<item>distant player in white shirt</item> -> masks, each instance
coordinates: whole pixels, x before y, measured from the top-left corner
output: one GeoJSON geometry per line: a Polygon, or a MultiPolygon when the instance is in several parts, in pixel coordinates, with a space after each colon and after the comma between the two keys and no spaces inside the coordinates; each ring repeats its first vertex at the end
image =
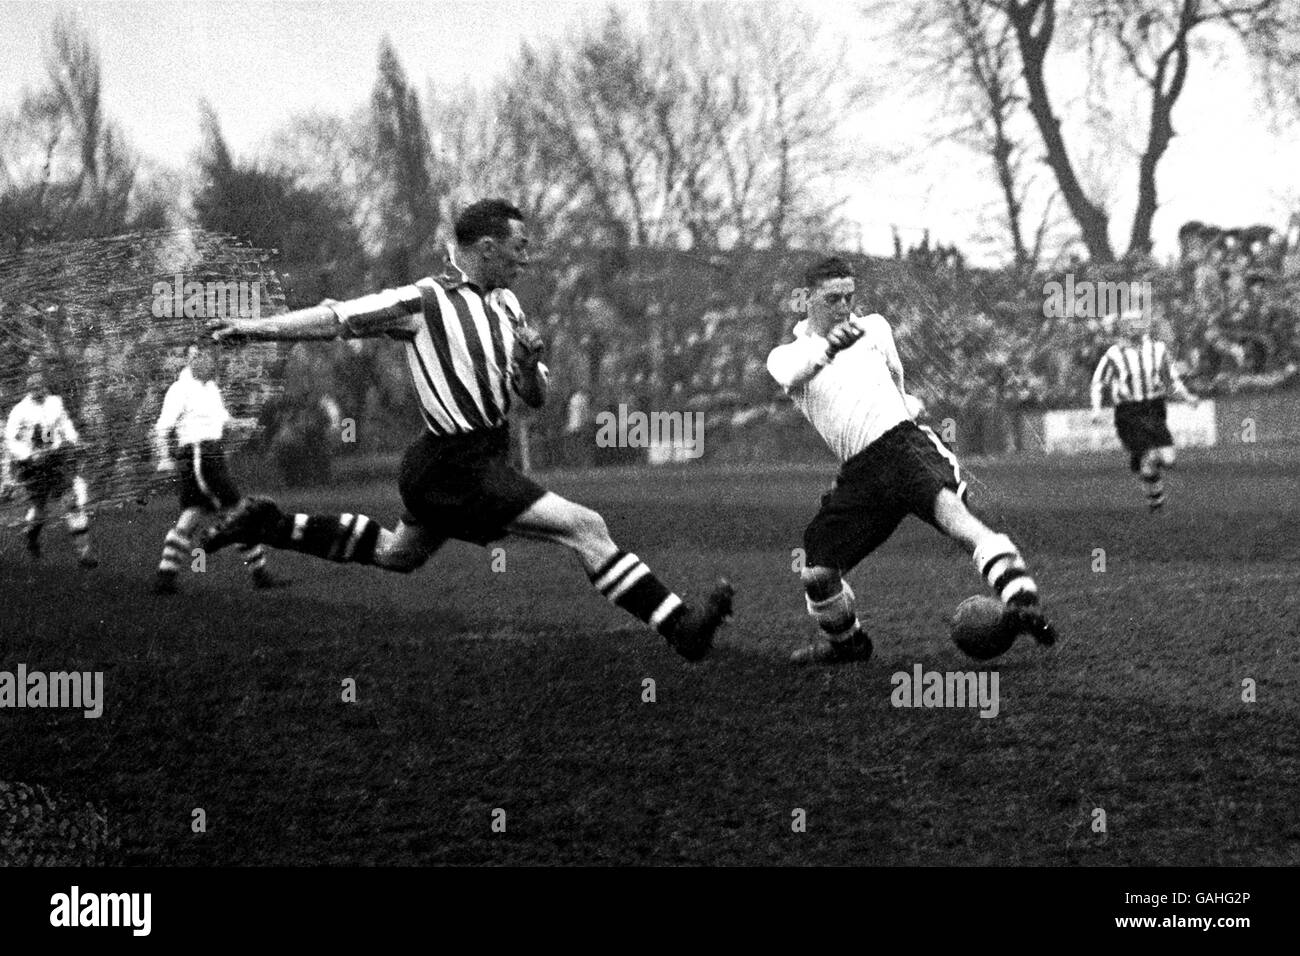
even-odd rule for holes
{"type": "Polygon", "coordinates": [[[1015,545],[1006,535],[995,533],[971,514],[965,504],[966,488],[955,457],[928,428],[914,423],[922,403],[905,392],[903,371],[889,325],[882,316],[852,314],[856,283],[851,265],[836,256],[816,264],[805,277],[809,294],[807,319],[795,326],[795,340],[772,350],[767,363],[770,372],[843,463],[833,489],[822,497],[821,508],[804,533],[805,565],[802,575],[808,609],[825,637],[791,655],[795,663],[837,663],[869,660],[873,647],[855,612],[854,594],[843,576],[886,541],[907,514],[914,514],[961,543],[972,553],[977,568],[1003,601],[1010,623],[1045,646],[1055,642],[1055,633],[1038,608],[1037,587],[1015,545]]]}
{"type": "MultiPolygon", "coordinates": [[[[241,496],[229,475],[222,443],[227,425],[233,421],[225,406],[216,377],[216,360],[211,351],[191,346],[188,354],[189,362],[166,393],[154,434],[159,472],[178,473],[181,514],[173,528],[167,532],[154,590],[161,594],[176,593],[179,570],[192,562],[192,549],[203,545],[201,534],[209,518],[241,501],[241,496]]],[[[240,548],[256,587],[274,587],[283,584],[266,569],[265,547],[257,544],[240,548]]]]}
{"type": "Polygon", "coordinates": [[[84,478],[76,472],[75,451],[79,437],[61,398],[50,393],[43,372],[35,371],[27,379],[28,392],[9,414],[4,433],[3,463],[0,467],[0,487],[7,498],[15,480],[25,488],[30,504],[25,521],[25,534],[28,553],[35,559],[40,557],[40,535],[47,516],[46,507],[50,499],[59,499],[71,493],[72,501],[64,517],[83,567],[92,568],[98,565],[89,545],[88,487],[84,478]]]}

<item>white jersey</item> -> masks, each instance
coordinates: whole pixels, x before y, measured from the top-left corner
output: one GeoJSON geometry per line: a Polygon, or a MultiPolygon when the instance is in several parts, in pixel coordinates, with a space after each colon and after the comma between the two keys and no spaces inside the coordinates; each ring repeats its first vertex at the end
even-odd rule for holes
{"type": "Polygon", "coordinates": [[[201,442],[222,440],[225,424],[231,419],[215,381],[199,382],[187,367],[169,388],[165,396],[161,413],[154,430],[160,442],[164,444],[168,434],[174,428],[177,434],[177,443],[182,446],[196,445],[201,442]]]}
{"type": "Polygon", "coordinates": [[[12,410],[7,421],[4,435],[6,455],[11,461],[22,462],[30,460],[35,453],[55,450],[65,446],[78,444],[79,436],[59,396],[49,395],[39,402],[29,393],[12,410]]]}
{"type": "Polygon", "coordinates": [[[903,392],[903,371],[889,324],[880,314],[853,317],[854,322],[864,333],[855,343],[830,357],[828,339],[809,331],[807,319],[794,326],[795,340],[773,350],[767,359],[768,370],[843,463],[900,423],[912,420],[903,392]]]}

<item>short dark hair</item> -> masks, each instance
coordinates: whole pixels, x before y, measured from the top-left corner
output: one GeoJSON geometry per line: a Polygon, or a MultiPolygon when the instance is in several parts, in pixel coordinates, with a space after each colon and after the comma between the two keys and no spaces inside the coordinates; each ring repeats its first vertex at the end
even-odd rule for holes
{"type": "Polygon", "coordinates": [[[805,284],[810,290],[826,280],[841,278],[856,278],[853,268],[845,259],[837,256],[831,256],[820,261],[808,269],[805,274],[805,284]]]}
{"type": "Polygon", "coordinates": [[[483,237],[505,238],[509,236],[508,220],[524,221],[524,216],[518,208],[502,199],[483,199],[475,202],[463,210],[455,221],[454,230],[456,242],[461,246],[469,246],[483,237]]]}

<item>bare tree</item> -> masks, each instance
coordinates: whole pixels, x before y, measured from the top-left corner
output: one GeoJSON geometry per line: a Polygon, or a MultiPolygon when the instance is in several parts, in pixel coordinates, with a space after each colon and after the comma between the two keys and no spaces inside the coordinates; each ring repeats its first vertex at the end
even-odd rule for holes
{"type": "Polygon", "coordinates": [[[1097,262],[1111,262],[1115,258],[1109,235],[1109,214],[1089,197],[1080,181],[1047,85],[1046,62],[1057,28],[1056,0],[1000,0],[1000,7],[1012,26],[1020,57],[1022,75],[1028,94],[1028,109],[1036,125],[1046,152],[1045,160],[1054,173],[1063,198],[1078,226],[1091,257],[1097,262]]]}
{"type": "MultiPolygon", "coordinates": [[[[1151,226],[1158,207],[1157,169],[1176,133],[1172,117],[1193,63],[1202,53],[1193,41],[1217,25],[1234,32],[1272,87],[1293,95],[1297,88],[1294,71],[1300,62],[1296,39],[1300,23],[1300,6],[1293,0],[1165,0],[1083,0],[1070,6],[1068,13],[1092,37],[1105,39],[1119,54],[1119,59],[1144,88],[1147,101],[1147,130],[1137,169],[1137,201],[1128,242],[1129,256],[1149,252],[1151,226]]],[[[998,5],[1014,28],[1031,110],[1046,150],[1046,157],[1093,259],[1104,263],[1115,259],[1108,235],[1109,216],[1100,204],[1086,194],[1079,181],[1048,92],[1044,65],[1057,28],[1057,0],[999,0],[998,5]]]]}
{"type": "MultiPolygon", "coordinates": [[[[907,53],[899,57],[905,69],[912,73],[919,89],[932,89],[936,78],[943,82],[944,109],[958,114],[956,127],[941,131],[937,138],[950,138],[987,156],[993,166],[1003,211],[1001,218],[1015,265],[1030,268],[1039,262],[1047,232],[1052,225],[1053,193],[1032,203],[1038,207],[1037,223],[1028,220],[1032,194],[1040,192],[1032,172],[1025,169],[1027,110],[1012,26],[990,0],[944,0],[933,5],[907,6],[893,34],[907,53]]],[[[867,14],[874,15],[883,8],[868,8],[867,14]]]]}
{"type": "Polygon", "coordinates": [[[383,235],[380,257],[380,280],[391,285],[413,281],[423,266],[430,265],[442,216],[442,200],[447,184],[436,176],[430,142],[417,92],[411,88],[391,43],[386,38],[381,45],[377,79],[371,98],[371,141],[373,169],[382,186],[380,213],[383,235]]]}
{"type": "MultiPolygon", "coordinates": [[[[1136,159],[1136,203],[1126,253],[1135,256],[1150,251],[1152,222],[1159,207],[1156,173],[1176,133],[1173,115],[1195,62],[1213,48],[1212,40],[1235,36],[1252,58],[1270,94],[1300,105],[1300,4],[1295,0],[1046,0],[945,0],[942,15],[930,8],[907,19],[903,27],[944,25],[935,69],[951,77],[955,66],[977,96],[961,102],[982,134],[997,168],[1017,261],[1030,257],[1022,221],[1023,205],[1014,184],[1016,145],[1009,123],[1023,102],[1060,193],[1092,261],[1106,263],[1117,258],[1110,236],[1110,204],[1095,184],[1088,188],[1076,149],[1068,142],[1048,78],[1052,54],[1082,56],[1090,73],[1090,86],[1111,86],[1111,76],[1127,77],[1142,93],[1147,126],[1136,159]]],[[[1090,97],[1089,109],[1104,114],[1108,104],[1090,97]]],[[[1105,160],[1114,168],[1113,152],[1105,160]]]]}
{"type": "Polygon", "coordinates": [[[46,53],[45,84],[25,93],[16,111],[0,117],[0,239],[11,248],[18,249],[29,243],[112,234],[142,223],[155,225],[166,219],[175,200],[153,191],[136,190],[137,159],[117,127],[104,113],[100,64],[96,50],[74,20],[62,15],[55,19],[46,53]]]}
{"type": "Polygon", "coordinates": [[[684,248],[773,245],[780,248],[813,232],[824,235],[836,204],[824,200],[826,177],[839,158],[832,144],[842,115],[832,94],[843,81],[843,45],[821,45],[816,24],[777,5],[676,4],[648,9],[648,26],[638,33],[618,10],[611,10],[597,31],[538,49],[526,48],[502,95],[505,134],[514,155],[537,156],[554,172],[548,186],[568,230],[600,241],[684,248]]]}

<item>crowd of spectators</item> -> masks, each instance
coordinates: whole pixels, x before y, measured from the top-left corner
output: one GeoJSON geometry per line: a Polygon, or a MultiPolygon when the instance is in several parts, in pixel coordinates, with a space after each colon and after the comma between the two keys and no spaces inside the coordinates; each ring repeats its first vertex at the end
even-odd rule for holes
{"type": "MultiPolygon", "coordinates": [[[[1114,315],[1054,316],[1045,306],[1044,283],[1063,278],[1147,283],[1153,294],[1157,333],[1172,346],[1194,391],[1209,395],[1282,385],[1300,369],[1300,215],[1282,233],[1266,226],[1227,230],[1191,221],[1179,231],[1179,258],[1163,265],[1148,258],[1100,268],[1080,261],[1050,273],[970,268],[955,247],[922,243],[884,259],[859,256],[859,309],[883,313],[893,325],[912,391],[923,399],[934,422],[961,419],[963,450],[1003,450],[1020,430],[1006,422],[1031,409],[1081,407],[1098,358],[1115,339],[1114,315]]],[[[528,413],[536,466],[629,461],[629,450],[595,448],[595,417],[604,411],[705,413],[710,456],[761,459],[815,454],[818,443],[766,373],[765,358],[798,321],[800,277],[815,253],[758,251],[706,254],[651,250],[555,250],[526,280],[519,294],[547,341],[556,394],[541,413],[528,413]]],[[[271,454],[291,483],[328,475],[330,456],[400,451],[419,420],[411,413],[405,360],[397,343],[353,342],[280,351],[277,373],[284,385],[270,400],[257,402],[263,426],[253,446],[271,454]]],[[[71,403],[96,423],[95,433],[117,436],[139,433],[174,373],[167,350],[129,330],[143,325],[88,313],[82,321],[49,304],[41,308],[10,302],[0,329],[9,360],[35,351],[60,353],[71,403]]],[[[125,467],[146,453],[133,447],[125,467]]],[[[125,450],[103,448],[108,458],[125,450]]]]}
{"type": "Polygon", "coordinates": [[[1293,217],[1285,235],[1267,226],[1223,230],[1200,222],[1187,222],[1179,232],[1180,256],[1171,297],[1171,313],[1191,376],[1207,391],[1234,390],[1242,387],[1275,385],[1293,376],[1300,361],[1300,329],[1297,322],[1297,304],[1300,300],[1300,216],[1293,217]]]}

